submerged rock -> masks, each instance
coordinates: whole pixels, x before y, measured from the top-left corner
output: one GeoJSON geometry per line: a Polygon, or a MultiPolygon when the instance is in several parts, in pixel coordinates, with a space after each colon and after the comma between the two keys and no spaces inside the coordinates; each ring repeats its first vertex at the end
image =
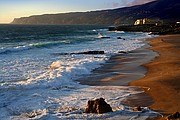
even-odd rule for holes
{"type": "Polygon", "coordinates": [[[129,53],[125,51],[120,51],[118,53],[125,54],[129,53]]]}
{"type": "Polygon", "coordinates": [[[90,101],[89,99],[88,104],[85,110],[85,113],[95,113],[100,114],[110,112],[112,112],[112,109],[110,105],[105,102],[103,98],[99,98],[101,99],[91,100],[90,101]]]}
{"type": "Polygon", "coordinates": [[[100,37],[103,39],[109,39],[111,37],[105,36],[100,37]]]}
{"type": "Polygon", "coordinates": [[[123,39],[121,37],[117,37],[117,39],[123,39]]]}

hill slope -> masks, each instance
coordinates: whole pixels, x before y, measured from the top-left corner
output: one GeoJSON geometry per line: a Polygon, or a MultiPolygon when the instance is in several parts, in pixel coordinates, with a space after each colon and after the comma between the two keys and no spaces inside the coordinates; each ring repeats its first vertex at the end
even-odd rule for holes
{"type": "Polygon", "coordinates": [[[16,18],[13,20],[12,24],[133,24],[136,19],[145,18],[158,18],[164,20],[164,22],[173,22],[180,21],[180,14],[177,13],[180,11],[180,0],[158,0],[146,4],[130,7],[126,7],[117,9],[107,10],[98,11],[84,12],[67,13],[55,14],[49,14],[32,16],[28,17],[16,18]]]}

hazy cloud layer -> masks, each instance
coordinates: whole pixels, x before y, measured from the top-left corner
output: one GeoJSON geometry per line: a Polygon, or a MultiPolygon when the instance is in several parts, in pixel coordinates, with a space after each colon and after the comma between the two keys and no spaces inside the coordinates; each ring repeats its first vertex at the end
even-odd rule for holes
{"type": "Polygon", "coordinates": [[[131,6],[143,4],[153,1],[156,1],[154,0],[133,0],[132,2],[127,5],[130,6],[131,6]]]}
{"type": "Polygon", "coordinates": [[[128,6],[129,2],[128,0],[120,0],[120,2],[115,1],[117,2],[112,2],[112,7],[116,7],[114,8],[120,7],[124,7],[128,6]]]}
{"type": "MultiPolygon", "coordinates": [[[[111,2],[111,6],[114,8],[123,7],[131,6],[143,4],[153,1],[156,1],[154,0],[132,0],[132,2],[131,2],[128,0],[119,0],[119,2],[115,1],[117,2],[111,2]]],[[[107,6],[109,5],[108,3],[107,6]]]]}

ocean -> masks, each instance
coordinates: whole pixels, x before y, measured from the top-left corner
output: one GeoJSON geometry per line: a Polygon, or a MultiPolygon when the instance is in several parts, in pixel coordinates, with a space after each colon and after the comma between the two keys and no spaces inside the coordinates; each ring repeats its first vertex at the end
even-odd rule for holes
{"type": "Polygon", "coordinates": [[[143,47],[146,43],[143,42],[144,38],[153,37],[147,33],[137,32],[108,31],[108,26],[88,25],[0,25],[0,102],[0,116],[1,120],[23,120],[36,119],[40,120],[79,119],[145,119],[149,116],[155,116],[159,113],[152,111],[148,108],[144,107],[145,113],[132,111],[130,107],[122,105],[121,101],[130,95],[139,93],[144,91],[136,91],[136,87],[120,86],[95,86],[81,85],[77,80],[88,75],[92,74],[92,70],[101,67],[105,62],[109,60],[112,55],[121,54],[119,51],[129,52],[137,49],[143,47]],[[107,103],[111,105],[114,112],[102,114],[89,114],[83,113],[88,100],[99,98],[104,97],[107,103]],[[78,53],[86,52],[88,51],[104,51],[106,54],[75,54],[78,53]],[[117,38],[121,36],[121,40],[117,38]]]}

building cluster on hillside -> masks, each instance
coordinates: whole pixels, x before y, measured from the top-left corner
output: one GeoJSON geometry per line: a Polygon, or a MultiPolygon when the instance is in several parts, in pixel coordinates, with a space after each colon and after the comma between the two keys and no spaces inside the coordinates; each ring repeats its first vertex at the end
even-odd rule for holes
{"type": "Polygon", "coordinates": [[[140,25],[147,24],[151,24],[156,25],[163,24],[163,21],[159,19],[151,19],[146,18],[142,19],[137,19],[134,23],[134,25],[140,25]]]}

